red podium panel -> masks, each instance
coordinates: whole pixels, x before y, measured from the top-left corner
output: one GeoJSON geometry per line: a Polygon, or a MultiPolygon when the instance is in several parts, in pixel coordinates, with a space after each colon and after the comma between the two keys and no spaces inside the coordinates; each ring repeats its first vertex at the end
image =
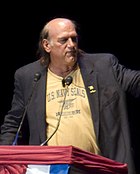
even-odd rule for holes
{"type": "MultiPolygon", "coordinates": [[[[75,173],[71,171],[71,167],[73,168],[74,167],[87,174],[127,174],[128,172],[127,168],[127,164],[120,163],[104,157],[102,156],[87,152],[75,147],[71,146],[0,146],[0,174],[26,174],[27,169],[29,164],[30,165],[50,165],[63,164],[67,164],[70,166],[69,171],[70,174],[75,173]]],[[[78,174],[82,173],[83,172],[78,172],[78,174]]]]}

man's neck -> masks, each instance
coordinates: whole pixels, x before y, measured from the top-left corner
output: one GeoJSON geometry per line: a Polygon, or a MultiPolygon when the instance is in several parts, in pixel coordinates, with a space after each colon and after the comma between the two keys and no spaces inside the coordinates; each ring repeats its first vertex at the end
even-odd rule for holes
{"type": "Polygon", "coordinates": [[[76,63],[72,66],[58,67],[50,63],[49,67],[50,71],[59,76],[63,77],[64,78],[73,71],[77,68],[77,63],[76,63]]]}

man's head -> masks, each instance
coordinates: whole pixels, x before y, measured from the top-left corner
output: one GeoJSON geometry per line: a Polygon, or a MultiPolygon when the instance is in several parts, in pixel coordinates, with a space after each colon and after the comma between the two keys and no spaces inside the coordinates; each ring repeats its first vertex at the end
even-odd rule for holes
{"type": "Polygon", "coordinates": [[[42,47],[46,53],[48,53],[50,57],[50,61],[53,63],[54,63],[59,66],[67,65],[69,66],[74,65],[77,60],[78,44],[78,35],[76,29],[76,24],[72,21],[68,19],[64,18],[56,18],[52,20],[45,25],[41,33],[41,37],[40,39],[42,47]]]}

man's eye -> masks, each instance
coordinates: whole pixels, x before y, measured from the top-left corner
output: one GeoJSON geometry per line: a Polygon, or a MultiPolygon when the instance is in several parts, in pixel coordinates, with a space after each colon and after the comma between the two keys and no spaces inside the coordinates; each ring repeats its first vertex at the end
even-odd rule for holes
{"type": "Polygon", "coordinates": [[[69,40],[70,40],[74,43],[77,43],[78,39],[77,37],[72,37],[68,38],[63,38],[58,40],[58,41],[60,44],[64,44],[69,40]]]}
{"type": "Polygon", "coordinates": [[[59,43],[63,44],[67,42],[67,39],[61,39],[60,38],[59,43]]]}
{"type": "Polygon", "coordinates": [[[77,37],[73,37],[71,38],[73,42],[77,42],[78,40],[78,38],[77,37]]]}

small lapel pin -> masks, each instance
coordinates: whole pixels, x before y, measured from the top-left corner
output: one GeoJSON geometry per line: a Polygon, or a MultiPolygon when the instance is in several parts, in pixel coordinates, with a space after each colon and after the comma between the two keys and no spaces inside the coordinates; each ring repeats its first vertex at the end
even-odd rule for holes
{"type": "Polygon", "coordinates": [[[88,87],[90,91],[90,93],[95,93],[96,91],[94,88],[94,86],[88,86],[88,87]]]}

